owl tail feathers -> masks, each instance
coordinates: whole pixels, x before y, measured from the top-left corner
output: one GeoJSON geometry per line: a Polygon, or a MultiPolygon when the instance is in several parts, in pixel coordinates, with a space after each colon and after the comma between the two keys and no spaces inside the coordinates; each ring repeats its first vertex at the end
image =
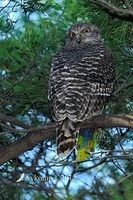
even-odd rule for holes
{"type": "Polygon", "coordinates": [[[57,133],[57,154],[61,157],[65,157],[70,155],[74,148],[76,148],[77,140],[77,136],[79,132],[79,128],[77,128],[77,125],[75,129],[74,125],[76,124],[68,119],[67,119],[65,120],[60,124],[59,125],[57,133]]]}

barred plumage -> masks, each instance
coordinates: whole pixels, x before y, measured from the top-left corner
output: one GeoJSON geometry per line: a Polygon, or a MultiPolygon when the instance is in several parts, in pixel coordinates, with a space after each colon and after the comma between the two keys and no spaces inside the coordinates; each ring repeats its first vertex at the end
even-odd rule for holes
{"type": "Polygon", "coordinates": [[[114,76],[114,65],[111,51],[108,47],[104,46],[102,42],[100,33],[98,29],[95,25],[87,23],[75,25],[69,29],[66,35],[66,44],[55,56],[52,63],[50,76],[49,87],[49,99],[52,107],[53,115],[54,120],[58,122],[57,141],[57,153],[61,156],[68,155],[76,146],[76,138],[80,128],[80,124],[86,119],[88,119],[93,116],[101,113],[103,107],[106,99],[110,96],[113,88],[114,76]]]}

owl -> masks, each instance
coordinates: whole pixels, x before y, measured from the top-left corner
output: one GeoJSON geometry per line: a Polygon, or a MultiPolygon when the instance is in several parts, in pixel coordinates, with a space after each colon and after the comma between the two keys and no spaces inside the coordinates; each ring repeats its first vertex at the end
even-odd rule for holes
{"type": "Polygon", "coordinates": [[[52,62],[49,83],[48,99],[49,99],[53,114],[53,118],[58,124],[56,140],[57,140],[57,154],[62,157],[70,155],[72,151],[76,148],[77,140],[77,136],[79,132],[81,125],[83,121],[101,113],[106,100],[111,95],[113,87],[114,77],[114,62],[112,56],[111,50],[103,44],[100,32],[98,28],[94,25],[90,23],[81,23],[72,26],[66,33],[66,42],[64,46],[54,57],[52,62]]]}

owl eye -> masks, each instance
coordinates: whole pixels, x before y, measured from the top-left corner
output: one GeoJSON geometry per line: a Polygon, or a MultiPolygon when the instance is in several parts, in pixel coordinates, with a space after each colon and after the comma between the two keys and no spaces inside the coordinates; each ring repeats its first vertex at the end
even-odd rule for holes
{"type": "Polygon", "coordinates": [[[83,30],[83,33],[87,33],[90,32],[90,29],[86,28],[83,30]]]}
{"type": "Polygon", "coordinates": [[[70,38],[73,39],[75,35],[75,33],[74,32],[70,32],[70,38]]]}

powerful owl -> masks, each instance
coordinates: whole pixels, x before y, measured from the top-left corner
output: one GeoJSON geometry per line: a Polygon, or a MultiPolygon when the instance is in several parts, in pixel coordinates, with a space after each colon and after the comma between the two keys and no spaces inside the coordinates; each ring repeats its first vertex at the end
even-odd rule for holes
{"type": "Polygon", "coordinates": [[[99,30],[95,25],[88,23],[81,23],[72,26],[66,33],[66,43],[64,47],[55,55],[52,62],[51,69],[49,84],[49,93],[48,97],[52,108],[53,114],[53,119],[57,122],[58,126],[57,135],[57,152],[59,156],[66,156],[70,154],[76,146],[77,140],[77,135],[79,131],[81,124],[84,120],[91,118],[93,116],[101,113],[106,100],[111,94],[113,88],[114,76],[114,64],[112,56],[111,50],[102,43],[102,39],[99,30]]]}

